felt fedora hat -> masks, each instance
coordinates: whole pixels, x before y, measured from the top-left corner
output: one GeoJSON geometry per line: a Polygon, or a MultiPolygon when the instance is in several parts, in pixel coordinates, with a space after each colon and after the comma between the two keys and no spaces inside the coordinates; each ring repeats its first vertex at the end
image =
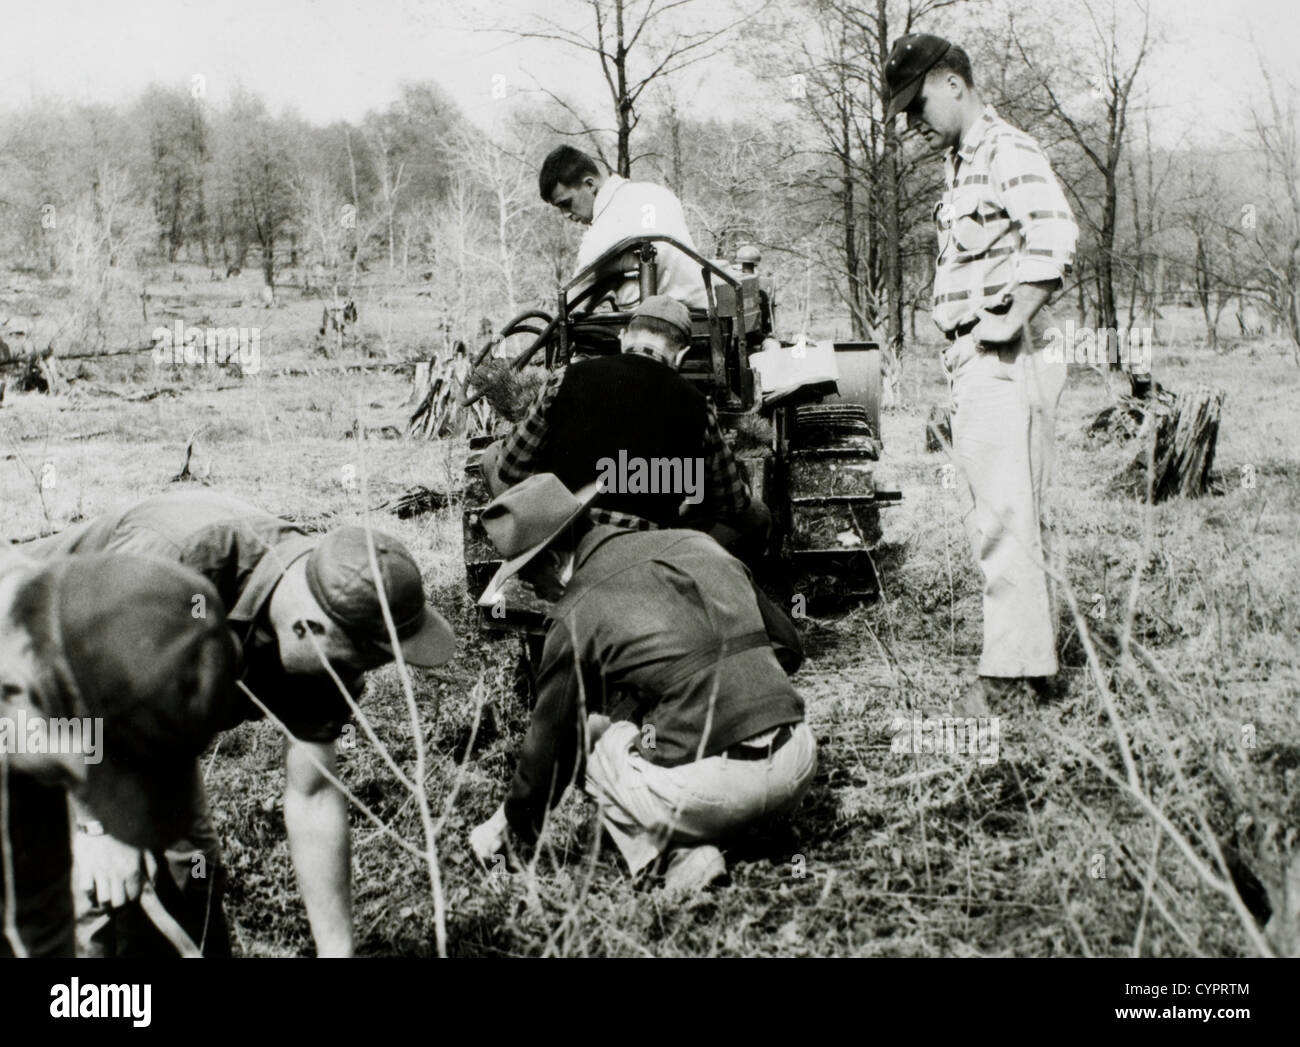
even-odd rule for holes
{"type": "Polygon", "coordinates": [[[481,515],[481,521],[488,536],[505,561],[490,581],[479,601],[484,606],[495,604],[505,583],[542,552],[588,509],[599,493],[599,483],[594,481],[574,494],[554,474],[543,473],[531,476],[507,490],[486,506],[481,515]]]}

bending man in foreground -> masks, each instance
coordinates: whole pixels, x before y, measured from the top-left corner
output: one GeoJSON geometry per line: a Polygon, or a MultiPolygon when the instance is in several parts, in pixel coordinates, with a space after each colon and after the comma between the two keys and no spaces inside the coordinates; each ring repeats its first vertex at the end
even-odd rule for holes
{"type": "Polygon", "coordinates": [[[507,799],[494,815],[471,833],[471,847],[484,862],[501,851],[509,831],[532,842],[572,781],[581,783],[600,806],[604,826],[635,875],[667,856],[666,885],[673,889],[701,889],[726,873],[719,843],[763,818],[790,813],[810,786],[816,766],[816,743],[804,719],[804,704],[774,655],[773,643],[801,650],[797,632],[770,636],[745,566],[700,532],[677,529],[635,531],[592,523],[585,513],[596,495],[595,483],[574,495],[552,474],[538,474],[510,489],[484,509],[483,525],[505,560],[480,601],[491,605],[503,583],[515,574],[553,603],[538,678],[539,697],[507,799]]]}
{"type": "MultiPolygon", "coordinates": [[[[26,547],[33,555],[45,557],[105,551],[141,553],[182,563],[210,580],[219,595],[240,651],[239,680],[261,705],[242,695],[222,729],[272,713],[293,737],[285,746],[286,782],[284,812],[289,848],[319,956],[352,954],[350,840],[346,799],[329,778],[337,775],[336,742],[353,712],[335,677],[356,701],[364,688],[364,674],[395,659],[371,568],[365,529],[347,526],[320,537],[228,496],[209,491],[163,494],[26,547]]],[[[221,904],[224,876],[220,847],[202,785],[200,767],[191,765],[195,783],[185,832],[157,856],[158,880],[169,874],[173,884],[159,895],[177,902],[176,918],[211,957],[230,953],[221,904]]],[[[105,833],[82,811],[75,849],[79,886],[115,917],[94,941],[82,945],[92,951],[140,954],[162,946],[132,902],[138,897],[144,872],[140,850],[105,833]]],[[[436,666],[452,657],[456,642],[448,624],[426,603],[420,571],[402,543],[372,531],[375,556],[405,662],[415,666],[436,666]]],[[[92,910],[85,922],[103,923],[92,910]]]]}
{"type": "Polygon", "coordinates": [[[233,697],[235,652],[219,598],[207,580],[177,565],[129,555],[75,557],[42,564],[0,545],[0,956],[71,957],[76,951],[67,791],[75,791],[83,808],[128,846],[162,848],[185,829],[184,815],[194,787],[193,763],[217,730],[233,697]],[[205,616],[193,616],[196,598],[205,601],[205,616]]]}

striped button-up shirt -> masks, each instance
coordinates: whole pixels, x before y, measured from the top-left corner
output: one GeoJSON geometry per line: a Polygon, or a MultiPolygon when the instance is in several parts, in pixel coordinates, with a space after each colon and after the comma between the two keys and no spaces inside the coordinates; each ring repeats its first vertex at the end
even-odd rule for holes
{"type": "Polygon", "coordinates": [[[946,156],[947,190],[935,209],[938,244],[932,318],[946,334],[975,317],[979,310],[1002,303],[1020,283],[1059,282],[1071,271],[1078,231],[1071,209],[1043,151],[1032,138],[999,118],[992,106],[986,106],[978,121],[968,130],[959,147],[946,156]]]}

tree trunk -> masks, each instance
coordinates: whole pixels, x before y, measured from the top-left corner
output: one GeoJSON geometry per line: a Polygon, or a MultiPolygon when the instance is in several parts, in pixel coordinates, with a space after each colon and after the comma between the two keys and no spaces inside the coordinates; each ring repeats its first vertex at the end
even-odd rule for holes
{"type": "Polygon", "coordinates": [[[866,335],[866,321],[864,310],[861,265],[857,241],[858,233],[856,209],[855,179],[852,164],[850,128],[851,124],[850,104],[846,90],[841,94],[840,105],[841,133],[840,151],[841,173],[841,207],[843,227],[843,245],[853,339],[861,339],[866,335]]]}
{"type": "Polygon", "coordinates": [[[1123,413],[1130,417],[1140,412],[1143,417],[1139,452],[1117,480],[1116,486],[1140,498],[1145,498],[1148,480],[1147,474],[1151,444],[1154,440],[1154,452],[1151,462],[1154,472],[1150,482],[1153,502],[1158,503],[1175,496],[1196,497],[1213,492],[1210,474],[1214,459],[1224,394],[1222,390],[1199,387],[1179,397],[1162,388],[1141,400],[1130,398],[1121,406],[1123,413]]]}
{"type": "Polygon", "coordinates": [[[627,71],[627,57],[628,53],[624,37],[624,0],[615,0],[616,28],[617,43],[614,61],[618,96],[616,100],[617,116],[617,156],[618,174],[626,178],[631,178],[630,161],[630,140],[633,105],[628,96],[627,71]]]}
{"type": "Polygon", "coordinates": [[[1201,307],[1206,326],[1207,343],[1212,350],[1217,350],[1217,324],[1211,315],[1210,300],[1211,287],[1208,263],[1203,236],[1198,232],[1196,239],[1195,265],[1194,271],[1196,283],[1196,296],[1201,307]]]}
{"type": "MultiPolygon", "coordinates": [[[[904,321],[904,279],[902,245],[902,215],[900,153],[895,121],[884,121],[883,146],[885,185],[885,280],[887,291],[889,315],[888,326],[889,338],[895,361],[902,361],[904,321]]],[[[887,0],[877,0],[877,19],[879,50],[879,68],[883,70],[887,64],[889,41],[887,0]]]]}

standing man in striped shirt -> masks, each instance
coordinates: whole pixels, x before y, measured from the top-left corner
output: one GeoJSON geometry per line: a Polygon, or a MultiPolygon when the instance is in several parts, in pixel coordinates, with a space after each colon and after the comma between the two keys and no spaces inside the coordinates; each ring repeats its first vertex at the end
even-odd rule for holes
{"type": "Polygon", "coordinates": [[[1045,561],[1040,509],[1051,466],[1056,406],[1065,381],[1065,363],[1045,361],[1042,340],[1035,337],[1030,323],[1070,272],[1078,232],[1069,205],[1044,153],[1031,137],[1002,120],[977,92],[967,54],[939,36],[915,34],[897,39],[886,64],[887,120],[906,112],[908,126],[945,151],[946,190],[935,210],[938,238],[933,317],[950,342],[942,358],[951,386],[953,450],[964,525],[983,578],[984,635],[978,677],[959,704],[967,715],[987,715],[993,705],[1044,692],[1057,671],[1054,618],[1045,561]]]}

